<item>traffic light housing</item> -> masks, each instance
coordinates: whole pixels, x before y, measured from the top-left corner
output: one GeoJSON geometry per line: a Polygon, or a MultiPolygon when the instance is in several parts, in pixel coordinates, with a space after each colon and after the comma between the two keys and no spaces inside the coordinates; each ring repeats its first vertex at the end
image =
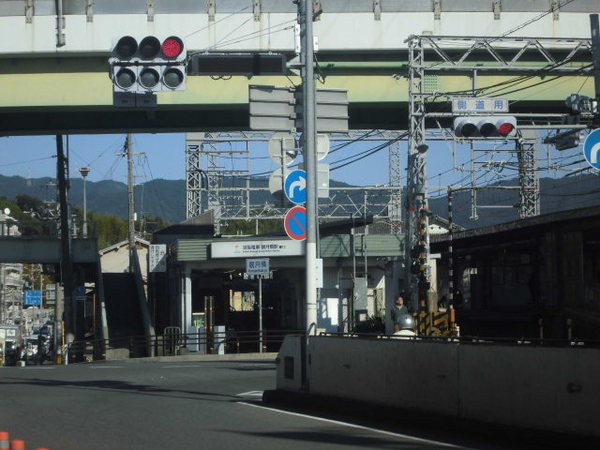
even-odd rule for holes
{"type": "Polygon", "coordinates": [[[515,116],[461,116],[455,118],[453,124],[454,133],[457,137],[466,138],[475,138],[479,137],[488,138],[504,138],[516,135],[517,124],[515,116]]]}
{"type": "Polygon", "coordinates": [[[179,91],[185,89],[186,79],[187,54],[183,40],[176,36],[171,36],[161,39],[155,36],[146,36],[139,40],[131,36],[124,36],[119,38],[114,46],[109,60],[110,68],[110,76],[113,82],[114,92],[123,92],[137,94],[141,94],[165,91],[179,91]]]}

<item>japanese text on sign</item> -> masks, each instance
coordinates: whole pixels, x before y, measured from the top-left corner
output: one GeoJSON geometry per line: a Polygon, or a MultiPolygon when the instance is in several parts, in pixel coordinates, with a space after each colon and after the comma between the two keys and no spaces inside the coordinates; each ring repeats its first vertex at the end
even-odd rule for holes
{"type": "Polygon", "coordinates": [[[269,275],[270,270],[269,267],[269,259],[246,259],[246,273],[249,275],[269,275]]]}
{"type": "Polygon", "coordinates": [[[508,100],[504,98],[476,98],[467,97],[463,98],[454,98],[452,101],[452,113],[484,113],[507,112],[509,111],[508,100]]]}

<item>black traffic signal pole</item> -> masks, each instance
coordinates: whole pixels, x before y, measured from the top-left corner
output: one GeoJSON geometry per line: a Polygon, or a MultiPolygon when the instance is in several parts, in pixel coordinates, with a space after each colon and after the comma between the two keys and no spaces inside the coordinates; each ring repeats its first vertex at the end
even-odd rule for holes
{"type": "MultiPolygon", "coordinates": [[[[73,293],[74,282],[73,277],[72,245],[69,223],[69,213],[67,197],[68,188],[67,171],[67,158],[65,157],[63,145],[63,135],[56,135],[57,155],[57,175],[59,195],[60,215],[61,253],[61,278],[64,290],[64,309],[63,318],[66,343],[69,344],[74,341],[75,337],[76,318],[73,293]]],[[[67,361],[66,355],[63,355],[63,362],[67,361]]]]}

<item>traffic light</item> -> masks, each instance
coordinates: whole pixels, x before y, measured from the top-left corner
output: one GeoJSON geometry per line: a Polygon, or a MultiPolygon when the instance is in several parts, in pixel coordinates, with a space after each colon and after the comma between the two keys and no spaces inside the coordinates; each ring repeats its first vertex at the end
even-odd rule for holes
{"type": "Polygon", "coordinates": [[[163,91],[177,91],[185,89],[186,76],[187,56],[185,45],[182,39],[176,36],[170,36],[164,39],[160,39],[155,36],[147,36],[139,40],[131,36],[124,36],[119,38],[113,49],[109,62],[110,66],[110,75],[113,82],[114,92],[124,92],[142,94],[163,91]]]}
{"type": "Polygon", "coordinates": [[[514,136],[517,128],[516,118],[512,116],[461,116],[454,119],[453,127],[456,137],[469,138],[481,137],[488,138],[501,138],[514,136]]]}

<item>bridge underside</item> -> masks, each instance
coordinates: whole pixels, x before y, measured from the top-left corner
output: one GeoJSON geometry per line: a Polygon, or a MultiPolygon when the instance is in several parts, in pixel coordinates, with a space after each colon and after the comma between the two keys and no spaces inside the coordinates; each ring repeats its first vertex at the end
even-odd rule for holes
{"type": "MultiPolygon", "coordinates": [[[[169,105],[151,109],[116,109],[104,107],[88,107],[61,109],[51,107],[13,110],[8,112],[0,112],[0,135],[28,135],[71,134],[120,133],[127,132],[141,133],[207,131],[249,131],[249,108],[247,104],[231,104],[229,105],[201,105],[185,108],[169,105]]],[[[349,105],[350,129],[384,129],[395,130],[408,128],[407,102],[391,102],[386,104],[356,103],[349,105]]],[[[518,108],[512,108],[512,112],[561,112],[565,101],[520,102],[518,108]]],[[[442,120],[442,125],[450,126],[442,120]]],[[[437,125],[431,122],[432,128],[437,125]]]]}
{"type": "MultiPolygon", "coordinates": [[[[156,109],[115,109],[108,60],[116,38],[126,33],[136,36],[175,34],[184,38],[188,55],[199,52],[284,52],[289,62],[297,55],[295,27],[298,12],[294,2],[267,0],[221,0],[215,1],[185,0],[118,2],[45,1],[26,2],[0,0],[0,27],[10,39],[0,40],[0,135],[193,131],[244,131],[249,129],[248,85],[252,84],[281,86],[300,85],[299,76],[251,77],[188,77],[185,92],[159,92],[156,109]]],[[[498,88],[479,92],[478,96],[508,97],[512,112],[562,112],[564,99],[573,92],[593,96],[590,74],[589,13],[597,11],[597,0],[580,0],[559,5],[552,0],[485,2],[458,0],[450,2],[374,2],[370,0],[329,0],[320,2],[313,32],[318,42],[315,71],[319,87],[348,90],[351,129],[408,129],[408,87],[409,41],[420,35],[424,46],[422,64],[429,67],[422,84],[426,95],[437,93],[471,95],[474,88],[498,88]],[[560,80],[550,80],[561,71],[560,80]]],[[[426,110],[448,111],[448,97],[426,110]]]]}
{"type": "MultiPolygon", "coordinates": [[[[2,237],[0,240],[0,263],[45,264],[59,264],[62,262],[61,251],[61,241],[57,238],[9,237],[2,237]]],[[[72,242],[72,250],[73,262],[79,264],[96,264],[98,261],[98,256],[97,243],[95,239],[74,239],[72,242]]]]}

